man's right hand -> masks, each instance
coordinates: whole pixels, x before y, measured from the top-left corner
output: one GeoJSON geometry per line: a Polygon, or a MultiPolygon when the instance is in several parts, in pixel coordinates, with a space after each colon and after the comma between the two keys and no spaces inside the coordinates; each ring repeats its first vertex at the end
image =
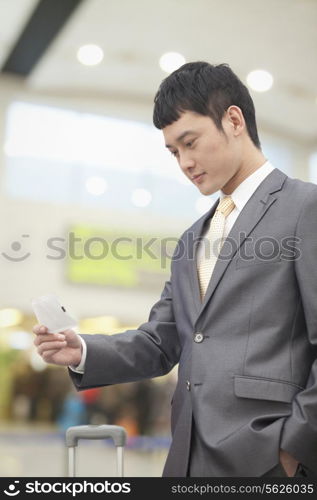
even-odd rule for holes
{"type": "Polygon", "coordinates": [[[48,363],[65,366],[71,365],[76,366],[80,363],[82,355],[82,343],[77,333],[70,329],[62,332],[53,334],[48,332],[48,329],[42,325],[35,325],[32,330],[36,336],[33,344],[37,347],[37,351],[44,361],[48,363]]]}

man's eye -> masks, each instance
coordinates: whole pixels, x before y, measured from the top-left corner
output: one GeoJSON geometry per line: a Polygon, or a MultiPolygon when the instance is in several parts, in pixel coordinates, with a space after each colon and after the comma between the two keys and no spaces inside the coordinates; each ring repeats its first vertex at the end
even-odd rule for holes
{"type": "Polygon", "coordinates": [[[191,140],[193,141],[190,141],[185,144],[187,148],[188,147],[192,147],[193,143],[194,145],[195,140],[191,140]]]}
{"type": "Polygon", "coordinates": [[[171,154],[176,157],[178,155],[177,151],[170,151],[171,154]]]}

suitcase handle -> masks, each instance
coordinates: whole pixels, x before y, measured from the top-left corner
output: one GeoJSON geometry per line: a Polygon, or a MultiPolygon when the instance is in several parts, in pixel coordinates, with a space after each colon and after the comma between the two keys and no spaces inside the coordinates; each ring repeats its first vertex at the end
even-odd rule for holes
{"type": "Polygon", "coordinates": [[[127,434],[124,428],[120,426],[112,425],[83,425],[79,426],[69,427],[66,432],[66,447],[73,447],[78,445],[78,439],[101,439],[112,438],[116,447],[121,446],[121,447],[125,446],[127,434]]]}
{"type": "Polygon", "coordinates": [[[68,449],[68,477],[75,477],[75,472],[76,468],[75,461],[75,452],[79,439],[101,439],[112,438],[117,449],[117,475],[123,477],[123,451],[126,441],[127,435],[126,431],[123,427],[114,425],[83,425],[70,427],[66,431],[66,445],[68,449]]]}

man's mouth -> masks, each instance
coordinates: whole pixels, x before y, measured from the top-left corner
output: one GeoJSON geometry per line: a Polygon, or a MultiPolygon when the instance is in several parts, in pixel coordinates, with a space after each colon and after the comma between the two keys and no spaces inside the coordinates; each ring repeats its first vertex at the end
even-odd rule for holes
{"type": "Polygon", "coordinates": [[[202,179],[205,173],[204,171],[203,173],[197,174],[192,177],[192,181],[195,182],[200,182],[202,179]]]}

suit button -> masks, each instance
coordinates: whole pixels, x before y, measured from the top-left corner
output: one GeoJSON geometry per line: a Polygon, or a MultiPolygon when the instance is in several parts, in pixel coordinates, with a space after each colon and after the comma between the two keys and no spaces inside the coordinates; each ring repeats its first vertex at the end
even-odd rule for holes
{"type": "Polygon", "coordinates": [[[186,388],[189,392],[191,388],[191,384],[190,381],[187,380],[186,383],[186,388]]]}
{"type": "Polygon", "coordinates": [[[194,342],[199,343],[201,343],[204,339],[204,335],[202,333],[198,332],[197,331],[194,335],[194,342]]]}

